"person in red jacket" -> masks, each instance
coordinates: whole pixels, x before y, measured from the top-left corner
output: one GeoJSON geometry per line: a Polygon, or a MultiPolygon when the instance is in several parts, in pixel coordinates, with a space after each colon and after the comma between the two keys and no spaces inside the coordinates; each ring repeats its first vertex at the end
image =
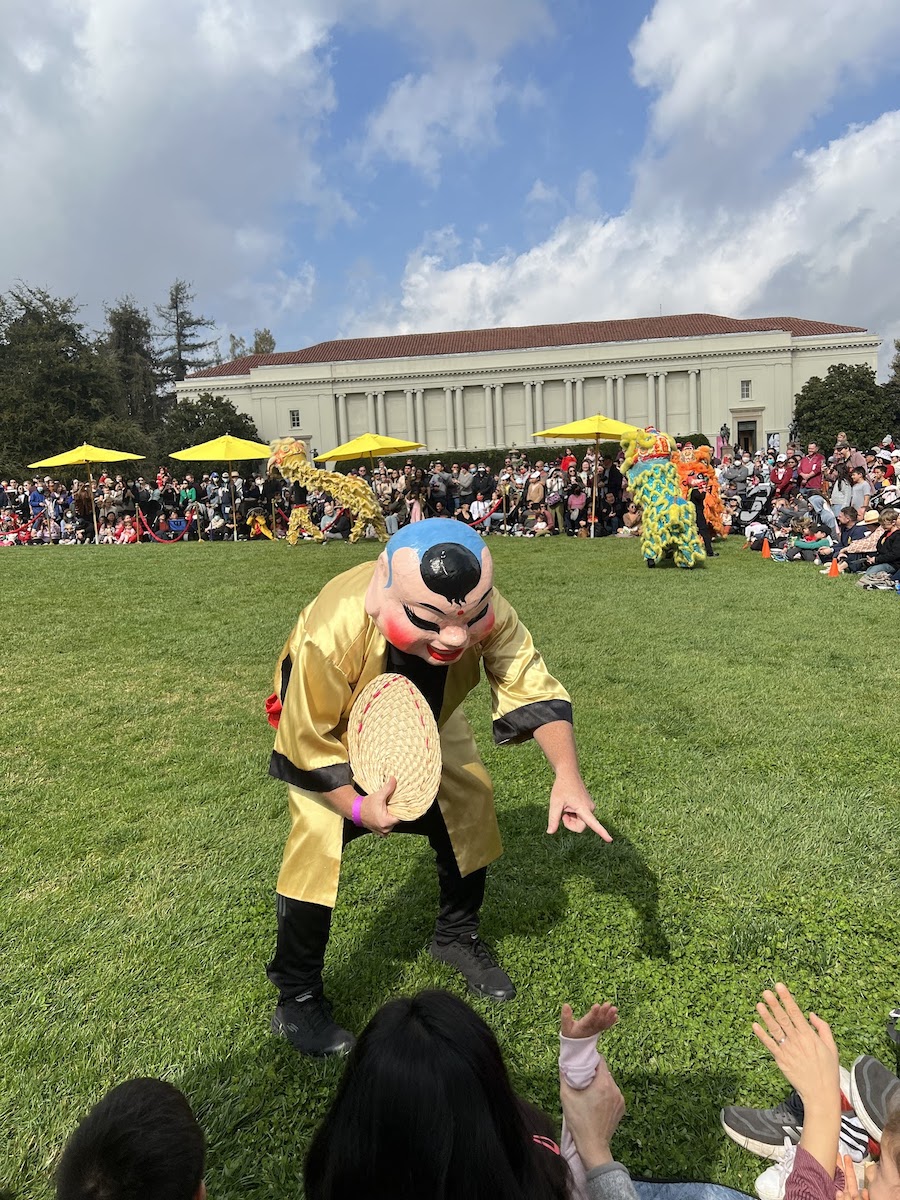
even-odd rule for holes
{"type": "Polygon", "coordinates": [[[815,441],[809,441],[807,453],[801,458],[797,472],[797,481],[804,495],[820,494],[822,488],[825,459],[815,441]]]}
{"type": "Polygon", "coordinates": [[[782,453],[777,456],[776,463],[770,472],[769,481],[775,488],[774,497],[781,497],[786,496],[794,485],[794,469],[788,464],[786,455],[782,453]]]}

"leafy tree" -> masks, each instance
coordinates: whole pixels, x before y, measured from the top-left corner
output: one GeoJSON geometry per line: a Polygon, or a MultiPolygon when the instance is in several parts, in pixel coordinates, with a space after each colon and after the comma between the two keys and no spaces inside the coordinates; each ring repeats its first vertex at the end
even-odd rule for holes
{"type": "Polygon", "coordinates": [[[248,347],[246,339],[233,334],[229,334],[229,356],[231,360],[252,355],[268,354],[274,352],[276,343],[273,335],[268,328],[255,329],[252,347],[248,347]]]}
{"type": "Polygon", "coordinates": [[[145,309],[140,309],[131,297],[125,296],[115,306],[106,308],[106,327],[104,344],[110,368],[114,372],[120,404],[120,415],[129,419],[145,431],[158,427],[166,404],[159,388],[160,379],[154,345],[154,333],[150,318],[145,309]]]}
{"type": "Polygon", "coordinates": [[[202,337],[203,331],[212,330],[215,324],[211,319],[194,314],[190,309],[195,297],[188,283],[179,279],[170,288],[168,304],[155,307],[162,328],[154,335],[161,344],[159,366],[170,391],[174,391],[173,383],[183,381],[190,370],[198,370],[217,362],[219,339],[202,337]]]}
{"type": "Polygon", "coordinates": [[[895,414],[885,390],[877,384],[874,370],[867,365],[834,364],[828,368],[825,379],[815,376],[808,380],[796,398],[794,424],[800,442],[814,440],[827,450],[835,444],[837,432],[845,430],[850,441],[861,447],[876,444],[895,425],[895,414]]]}
{"type": "Polygon", "coordinates": [[[888,431],[894,434],[900,434],[900,340],[895,339],[894,344],[895,353],[891,365],[891,374],[882,389],[891,415],[888,431]]]}
{"type": "Polygon", "coordinates": [[[78,307],[74,299],[53,297],[47,291],[20,283],[0,298],[0,469],[21,476],[27,463],[71,448],[86,439],[90,429],[99,419],[116,411],[115,380],[99,355],[97,346],[78,316],[78,307]]]}
{"type": "Polygon", "coordinates": [[[204,393],[195,400],[183,400],[173,407],[166,417],[160,434],[160,451],[165,454],[230,433],[235,436],[258,441],[259,437],[255,424],[250,417],[237,411],[232,402],[220,396],[204,393]]]}

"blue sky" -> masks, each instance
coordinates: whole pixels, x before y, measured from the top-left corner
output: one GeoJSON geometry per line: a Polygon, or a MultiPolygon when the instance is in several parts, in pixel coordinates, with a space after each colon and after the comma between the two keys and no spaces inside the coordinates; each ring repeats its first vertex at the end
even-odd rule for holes
{"type": "Polygon", "coordinates": [[[892,0],[718,0],[664,0],[629,4],[560,0],[291,0],[6,0],[0,61],[0,160],[6,164],[0,207],[0,290],[20,279],[80,298],[87,319],[99,324],[103,304],[127,293],[150,308],[178,275],[193,282],[199,308],[215,318],[223,335],[269,325],[281,350],[343,335],[700,311],[740,315],[788,314],[865,325],[889,339],[900,336],[900,295],[890,266],[900,252],[900,6],[892,0]]]}

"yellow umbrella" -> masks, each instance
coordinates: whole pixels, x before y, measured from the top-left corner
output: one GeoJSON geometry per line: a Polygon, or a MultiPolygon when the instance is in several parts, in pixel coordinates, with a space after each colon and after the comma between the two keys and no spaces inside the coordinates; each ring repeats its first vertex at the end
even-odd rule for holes
{"type": "Polygon", "coordinates": [[[146,456],[99,447],[85,443],[71,450],[28,465],[32,468],[64,466],[88,466],[94,524],[95,544],[99,535],[92,474],[90,464],[102,464],[130,460],[141,460],[146,456]]]}
{"type": "Polygon", "coordinates": [[[237,521],[234,514],[236,510],[233,482],[231,478],[231,466],[234,461],[259,459],[264,457],[268,459],[271,453],[271,447],[266,444],[236,437],[227,434],[206,442],[172,453],[169,457],[185,461],[225,461],[228,466],[229,481],[232,498],[232,511],[234,526],[234,541],[237,541],[237,521]]]}
{"type": "Polygon", "coordinates": [[[402,454],[423,447],[423,444],[370,433],[364,433],[356,438],[316,457],[316,462],[345,461],[366,457],[372,459],[375,454],[382,456],[386,454],[391,455],[402,454]]]}
{"type": "Polygon", "coordinates": [[[602,438],[619,440],[623,435],[637,433],[637,427],[600,414],[595,415],[536,433],[539,437],[579,439],[593,438],[595,443],[595,459],[592,486],[591,538],[595,537],[596,513],[596,495],[597,465],[599,458],[599,443],[602,438]]]}

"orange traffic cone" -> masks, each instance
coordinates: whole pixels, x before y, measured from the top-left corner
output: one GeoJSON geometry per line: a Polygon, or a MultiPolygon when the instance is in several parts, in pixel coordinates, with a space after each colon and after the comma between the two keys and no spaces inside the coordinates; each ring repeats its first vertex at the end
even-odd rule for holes
{"type": "Polygon", "coordinates": [[[828,577],[838,577],[840,573],[836,557],[833,557],[830,564],[828,572],[828,577]]]}
{"type": "Polygon", "coordinates": [[[763,558],[771,559],[771,550],[768,538],[764,538],[762,546],[761,554],[763,558]]]}

